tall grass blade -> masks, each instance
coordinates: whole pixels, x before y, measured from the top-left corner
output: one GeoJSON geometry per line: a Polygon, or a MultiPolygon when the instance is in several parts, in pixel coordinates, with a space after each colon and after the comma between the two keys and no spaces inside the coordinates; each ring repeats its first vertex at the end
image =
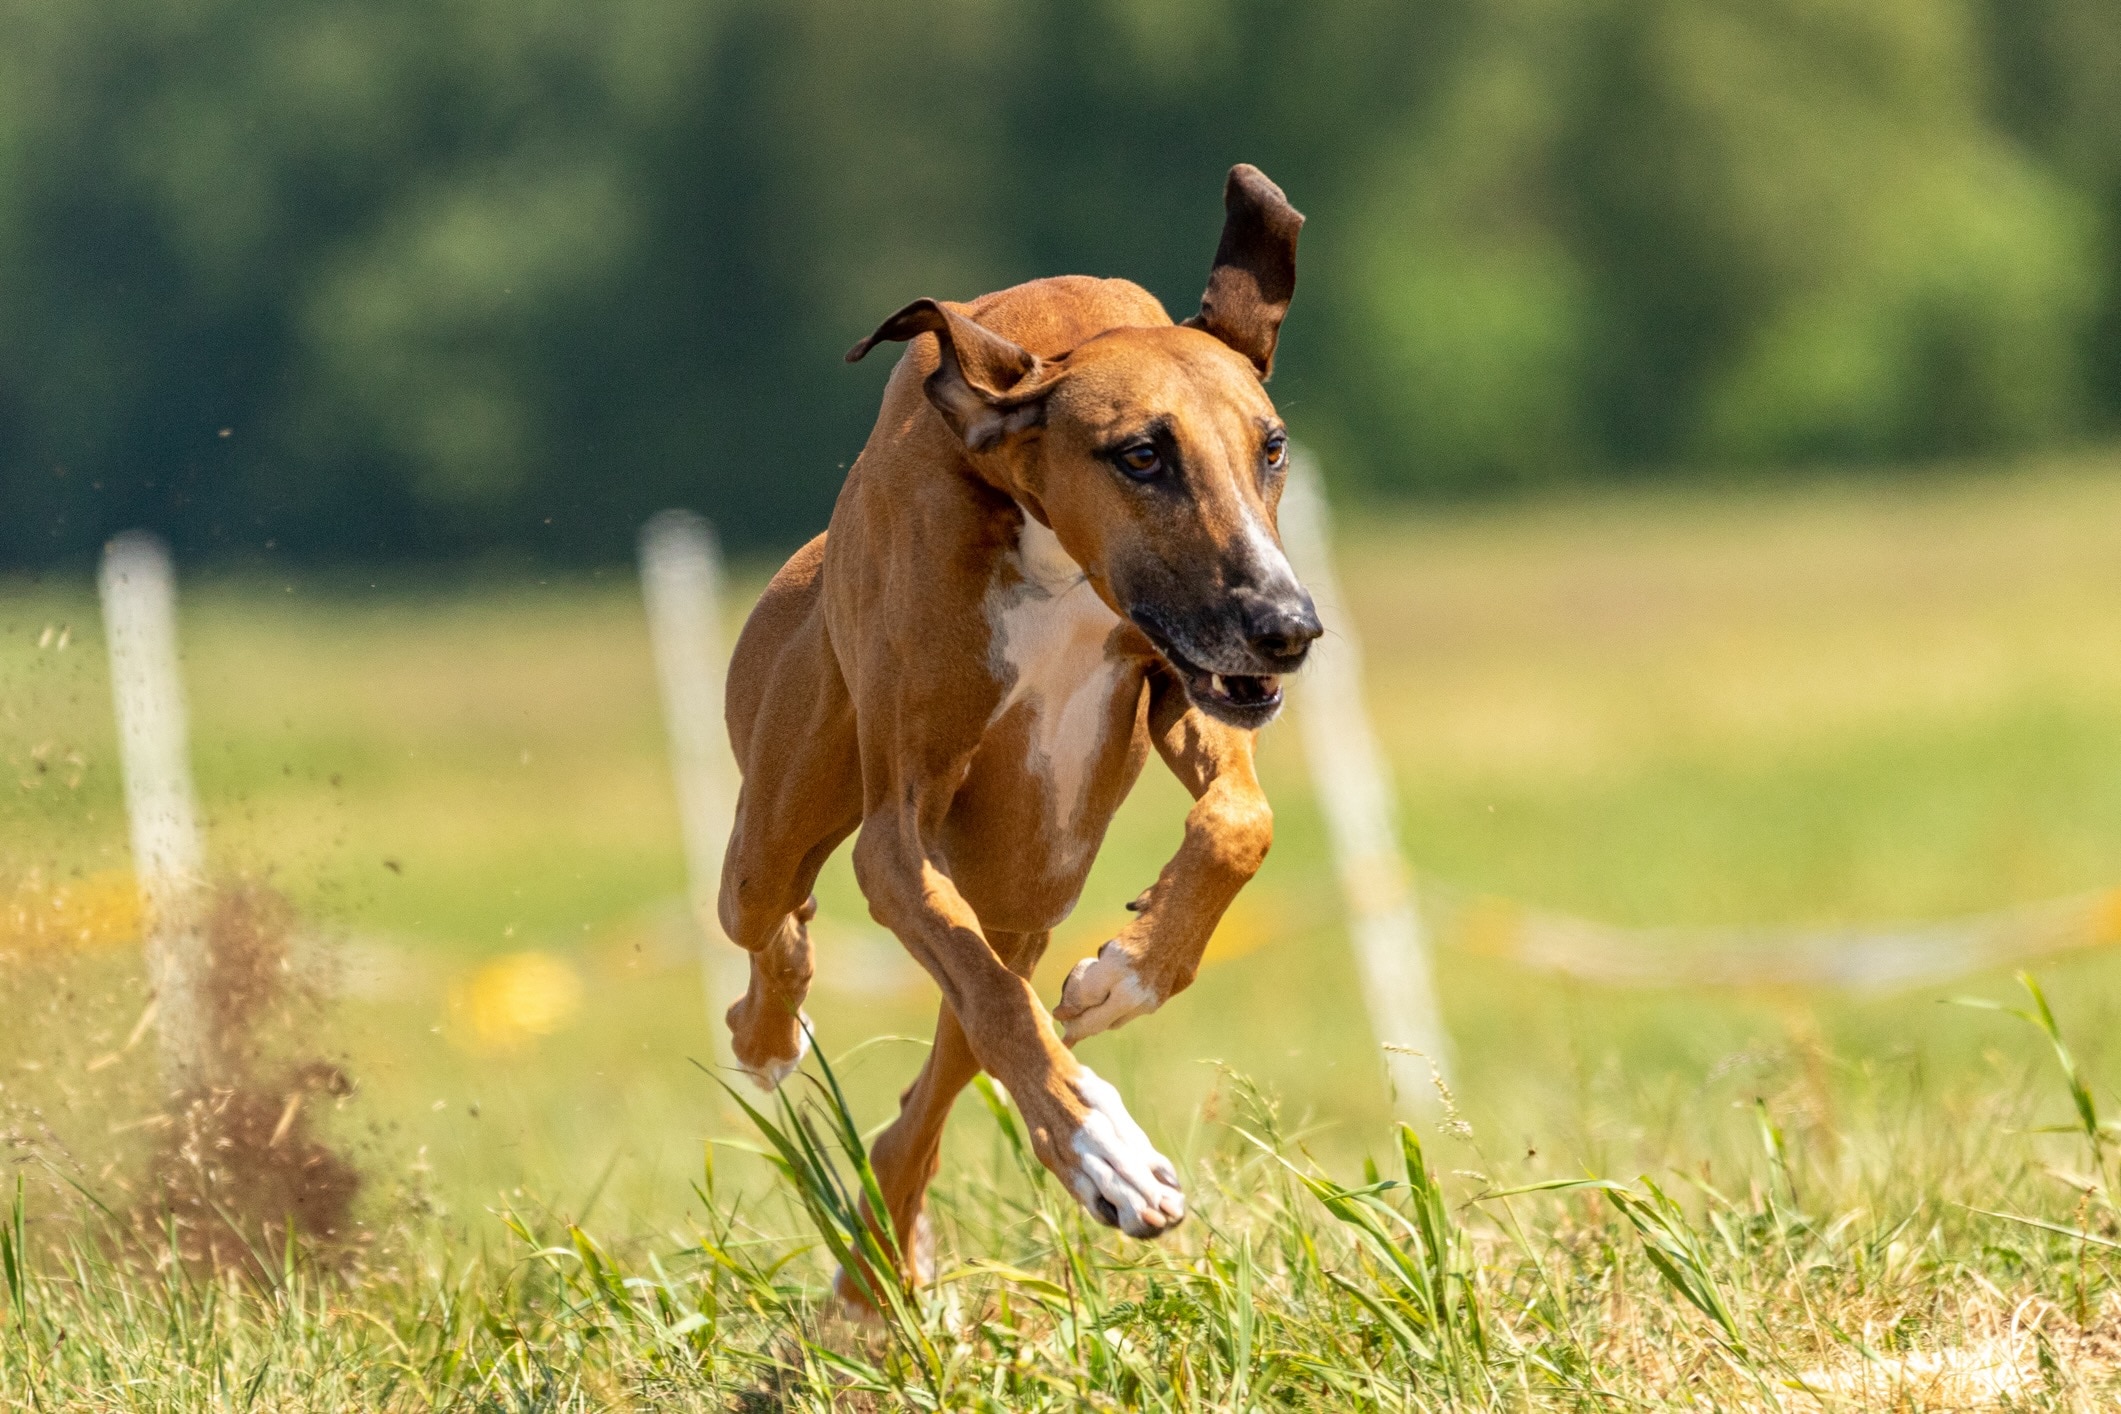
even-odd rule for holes
{"type": "Polygon", "coordinates": [[[2073,1227],[2023,1215],[1961,1205],[1969,1212],[2070,1238],[2088,1245],[2121,1252],[2121,1241],[2089,1232],[2073,1227]]]}
{"type": "Polygon", "coordinates": [[[1733,1350],[1743,1356],[1747,1347],[1736,1316],[1713,1273],[1708,1251],[1680,1208],[1647,1176],[1640,1180],[1650,1196],[1646,1197],[1618,1185],[1605,1189],[1609,1201],[1621,1212],[1642,1239],[1645,1255],[1673,1290],[1713,1321],[1733,1350]]]}
{"type": "Polygon", "coordinates": [[[1778,1184],[1794,1210],[1797,1206],[1797,1196],[1789,1164],[1785,1135],[1770,1115],[1764,1100],[1756,1098],[1753,1107],[1756,1128],[1769,1165],[1771,1185],[1778,1184]]]}
{"type": "Polygon", "coordinates": [[[4,1272],[8,1283],[10,1306],[13,1312],[15,1325],[19,1328],[26,1324],[28,1299],[26,1263],[27,1257],[26,1232],[26,1193],[23,1176],[18,1171],[16,1187],[8,1223],[0,1229],[0,1272],[4,1272]]]}
{"type": "Polygon", "coordinates": [[[830,1064],[814,1044],[811,1051],[826,1079],[818,1088],[833,1144],[856,1175],[852,1189],[841,1175],[806,1107],[799,1108],[784,1086],[775,1093],[780,1122],[768,1118],[727,1082],[715,1077],[772,1148],[767,1156],[804,1208],[823,1243],[849,1279],[883,1318],[886,1330],[918,1367],[933,1399],[943,1380],[942,1356],[902,1282],[901,1252],[865,1144],[830,1064]]]}
{"type": "Polygon", "coordinates": [[[2041,987],[2029,972],[2021,971],[2015,977],[2033,999],[2034,1012],[2030,1018],[2048,1039],[2062,1071],[2082,1129],[2095,1154],[2100,1152],[2104,1139],[2094,1098],[2062,1033],[2041,987]]]}
{"type": "Polygon", "coordinates": [[[2104,1157],[2110,1126],[2101,1122],[2093,1094],[2039,984],[2030,972],[2021,970],[2014,976],[2033,1001],[2031,1011],[1983,998],[1954,998],[1954,1004],[1979,1009],[2002,1011],[2020,1018],[2045,1035],[2062,1072],[2077,1121],[2076,1129],[2084,1135],[2091,1152],[2091,1160],[2103,1186],[2107,1188],[2104,1157]]]}

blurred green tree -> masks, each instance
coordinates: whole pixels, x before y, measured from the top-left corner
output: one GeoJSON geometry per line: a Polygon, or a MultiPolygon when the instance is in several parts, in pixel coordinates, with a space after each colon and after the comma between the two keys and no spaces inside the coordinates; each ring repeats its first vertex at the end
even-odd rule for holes
{"type": "Polygon", "coordinates": [[[158,525],[194,553],[360,559],[510,554],[609,560],[657,505],[696,505],[740,541],[788,543],[820,524],[871,417],[882,368],[842,369],[839,352],[914,295],[961,296],[1059,270],[1135,276],[1183,315],[1196,300],[1217,229],[1219,175],[1235,159],[1263,164],[1314,218],[1276,395],[1339,476],[1383,492],[1473,494],[1587,476],[1921,459],[2037,448],[2121,425],[2121,7],[2108,0],[1334,0],[1297,8],[1258,0],[919,0],[860,8],[808,0],[333,0],[190,0],[154,9],[108,0],[0,0],[0,563],[77,562],[119,526],[158,525]]]}

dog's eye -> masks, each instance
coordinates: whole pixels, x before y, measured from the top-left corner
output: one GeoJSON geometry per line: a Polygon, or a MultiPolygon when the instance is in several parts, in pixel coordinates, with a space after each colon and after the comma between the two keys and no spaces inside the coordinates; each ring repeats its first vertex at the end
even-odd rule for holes
{"type": "Polygon", "coordinates": [[[1146,480],[1153,478],[1162,470],[1162,459],[1153,444],[1139,443],[1122,449],[1117,455],[1118,463],[1127,474],[1135,479],[1146,480]]]}
{"type": "Polygon", "coordinates": [[[1266,463],[1270,469],[1279,470],[1285,466],[1287,459],[1287,440],[1284,435],[1277,433],[1269,437],[1264,448],[1266,463]]]}

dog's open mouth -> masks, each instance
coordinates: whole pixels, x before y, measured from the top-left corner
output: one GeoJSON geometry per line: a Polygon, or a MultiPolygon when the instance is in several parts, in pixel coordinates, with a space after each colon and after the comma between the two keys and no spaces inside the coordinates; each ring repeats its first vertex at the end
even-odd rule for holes
{"type": "Polygon", "coordinates": [[[1219,672],[1194,662],[1176,648],[1152,616],[1138,610],[1130,615],[1183,686],[1191,702],[1209,715],[1249,730],[1263,725],[1277,714],[1283,703],[1283,675],[1274,673],[1248,674],[1219,672]]]}
{"type": "Polygon", "coordinates": [[[1187,686],[1197,702],[1204,699],[1242,710],[1268,709],[1279,705],[1282,697],[1281,680],[1278,675],[1232,675],[1191,670],[1187,674],[1187,686]]]}
{"type": "Polygon", "coordinates": [[[1282,676],[1274,674],[1227,674],[1200,667],[1169,646],[1158,644],[1160,653],[1180,678],[1191,700],[1205,711],[1240,725],[1257,726],[1273,716],[1283,704],[1282,676]]]}

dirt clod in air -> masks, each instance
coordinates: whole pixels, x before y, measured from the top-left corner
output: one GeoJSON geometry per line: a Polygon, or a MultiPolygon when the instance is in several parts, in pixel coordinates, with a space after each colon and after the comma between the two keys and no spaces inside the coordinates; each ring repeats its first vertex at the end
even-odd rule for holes
{"type": "Polygon", "coordinates": [[[299,977],[290,951],[298,919],[285,897],[258,882],[240,881],[219,886],[204,913],[201,995],[213,1040],[208,1082],[191,1093],[172,1097],[149,1163],[149,1186],[134,1210],[140,1236],[160,1248],[174,1236],[178,1257],[218,1268],[277,1264],[291,1225],[308,1252],[322,1256],[344,1251],[353,1233],[352,1210],[362,1179],[354,1164],[322,1137],[318,1121],[354,1088],[338,1066],[305,1053],[304,1041],[323,1002],[316,988],[299,977]]]}

